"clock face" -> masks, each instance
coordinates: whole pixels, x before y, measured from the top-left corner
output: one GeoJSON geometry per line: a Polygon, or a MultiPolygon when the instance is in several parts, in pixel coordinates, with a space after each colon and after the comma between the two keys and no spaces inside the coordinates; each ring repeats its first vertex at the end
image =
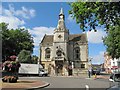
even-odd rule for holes
{"type": "Polygon", "coordinates": [[[58,35],[58,38],[62,38],[62,35],[58,35]]]}

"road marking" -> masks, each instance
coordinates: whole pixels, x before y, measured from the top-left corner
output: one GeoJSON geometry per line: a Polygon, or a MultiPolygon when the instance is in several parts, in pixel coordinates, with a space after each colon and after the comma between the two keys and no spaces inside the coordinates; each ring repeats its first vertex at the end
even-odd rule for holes
{"type": "Polygon", "coordinates": [[[87,90],[89,90],[89,86],[87,85],[85,85],[86,89],[87,90]]]}

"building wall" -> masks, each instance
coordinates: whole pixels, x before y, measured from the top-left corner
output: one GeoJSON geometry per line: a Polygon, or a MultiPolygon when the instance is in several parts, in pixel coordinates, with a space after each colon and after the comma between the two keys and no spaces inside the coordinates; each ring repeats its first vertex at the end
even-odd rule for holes
{"type": "Polygon", "coordinates": [[[113,73],[118,71],[118,63],[119,59],[114,58],[113,60],[111,57],[111,55],[110,57],[106,51],[104,54],[105,63],[104,61],[104,66],[106,73],[113,73]]]}
{"type": "Polygon", "coordinates": [[[74,60],[73,55],[74,55],[73,50],[73,42],[69,42],[68,45],[68,49],[67,47],[68,51],[67,49],[68,54],[68,58],[71,62],[72,61],[74,60]]]}
{"type": "Polygon", "coordinates": [[[112,73],[116,71],[118,71],[118,60],[120,59],[115,59],[117,58],[111,60],[111,67],[112,69],[111,68],[112,73]],[[116,68],[113,68],[114,67],[116,68]]]}
{"type": "Polygon", "coordinates": [[[104,55],[104,60],[105,58],[104,64],[105,72],[107,73],[111,73],[112,72],[111,69],[111,60],[112,60],[111,56],[107,55],[109,54],[105,52],[104,55]]]}
{"type": "Polygon", "coordinates": [[[59,48],[62,48],[62,52],[63,51],[65,55],[62,54],[62,57],[65,57],[67,60],[66,56],[67,58],[67,43],[65,42],[57,42],[53,43],[53,57],[57,57],[56,52],[59,48]]]}
{"type": "Polygon", "coordinates": [[[87,61],[88,53],[87,47],[89,46],[86,45],[81,45],[80,48],[81,57],[81,61],[87,61]]]}
{"type": "MultiPolygon", "coordinates": [[[[74,73],[78,73],[76,72],[78,68],[80,70],[78,71],[80,72],[84,72],[82,71],[88,68],[88,48],[87,44],[82,44],[84,45],[80,44],[78,46],[80,49],[80,58],[79,62],[78,59],[76,64],[75,62],[76,60],[74,58],[74,45],[75,44],[71,43],[70,44],[66,42],[66,43],[61,42],[63,43],[61,43],[57,42],[52,44],[54,45],[52,46],[47,46],[49,45],[45,46],[46,45],[42,46],[41,47],[41,61],[44,66],[45,69],[48,69],[49,65],[51,65],[55,66],[55,62],[52,61],[54,61],[53,58],[53,57],[57,57],[56,54],[56,49],[57,51],[56,47],[59,46],[62,48],[65,54],[66,59],[68,56],[68,60],[72,61],[73,63],[74,61],[73,66],[73,70],[74,68],[73,72],[74,73]],[[50,48],[51,50],[50,59],[45,59],[45,50],[46,48],[50,48]],[[81,68],[82,63],[83,64],[85,64],[85,68],[81,68]],[[77,68],[74,67],[77,66],[79,67],[77,68]]],[[[66,71],[66,69],[63,69],[63,71],[66,71]]],[[[51,70],[54,70],[52,67],[51,70]]],[[[53,71],[52,73],[54,73],[53,71]]]]}
{"type": "MultiPolygon", "coordinates": [[[[87,46],[88,48],[87,44],[82,44],[74,45],[75,41],[73,44],[72,41],[69,45],[68,50],[68,57],[72,62],[76,61],[80,63],[78,63],[80,68],[82,63],[83,64],[85,64],[85,68],[87,68],[87,64],[88,60],[87,61],[88,55],[88,50],[87,46]],[[75,56],[74,52],[74,48],[79,47],[80,49],[80,55],[79,53],[80,59],[76,60],[78,59],[75,59],[74,54],[75,56]],[[84,62],[85,63],[83,63],[83,62],[84,62]]],[[[76,64],[77,64],[77,63],[76,62],[76,64]]]]}
{"type": "Polygon", "coordinates": [[[41,61],[51,61],[53,56],[53,46],[41,46],[41,61]],[[47,58],[46,60],[45,55],[45,50],[46,48],[50,48],[51,52],[50,54],[50,58],[49,59],[47,58]]]}
{"type": "Polygon", "coordinates": [[[54,33],[54,42],[61,42],[68,41],[68,37],[69,33],[64,31],[59,32],[61,31],[57,31],[55,32],[54,33]],[[61,35],[61,38],[58,38],[59,35],[61,35]]]}

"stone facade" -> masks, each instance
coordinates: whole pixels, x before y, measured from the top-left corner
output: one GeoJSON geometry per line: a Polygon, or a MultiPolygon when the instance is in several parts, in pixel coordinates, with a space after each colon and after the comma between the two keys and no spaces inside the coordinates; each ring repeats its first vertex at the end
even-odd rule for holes
{"type": "Polygon", "coordinates": [[[78,73],[78,71],[79,69],[79,72],[83,72],[87,70],[88,66],[88,44],[87,37],[85,33],[79,34],[69,34],[69,30],[66,28],[65,23],[65,15],[64,17],[63,9],[61,9],[59,16],[58,24],[54,31],[54,34],[52,35],[45,35],[42,40],[40,44],[40,58],[41,64],[45,67],[43,68],[47,69],[50,75],[75,75],[73,74],[78,73]]]}
{"type": "Polygon", "coordinates": [[[111,68],[111,62],[112,60],[111,55],[110,57],[106,51],[104,54],[104,64],[105,72],[108,73],[112,73],[111,68]]]}

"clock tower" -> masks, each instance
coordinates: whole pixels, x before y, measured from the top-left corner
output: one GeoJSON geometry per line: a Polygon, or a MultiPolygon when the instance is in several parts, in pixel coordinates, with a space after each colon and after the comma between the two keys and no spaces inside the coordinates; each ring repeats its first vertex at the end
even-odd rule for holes
{"type": "Polygon", "coordinates": [[[54,42],[67,42],[68,40],[69,30],[66,28],[65,23],[65,17],[63,11],[63,9],[61,8],[59,16],[58,24],[56,29],[54,31],[54,42]]]}
{"type": "Polygon", "coordinates": [[[61,8],[59,16],[58,24],[54,31],[54,35],[53,42],[54,51],[53,56],[56,57],[60,57],[58,56],[63,57],[62,60],[63,58],[63,62],[65,58],[67,61],[68,57],[67,59],[67,52],[68,54],[67,49],[68,46],[67,46],[69,34],[69,30],[66,28],[65,23],[65,17],[63,11],[63,9],[61,8]],[[58,53],[57,52],[59,52],[59,56],[58,53]],[[60,54],[61,51],[61,56],[60,54]]]}

